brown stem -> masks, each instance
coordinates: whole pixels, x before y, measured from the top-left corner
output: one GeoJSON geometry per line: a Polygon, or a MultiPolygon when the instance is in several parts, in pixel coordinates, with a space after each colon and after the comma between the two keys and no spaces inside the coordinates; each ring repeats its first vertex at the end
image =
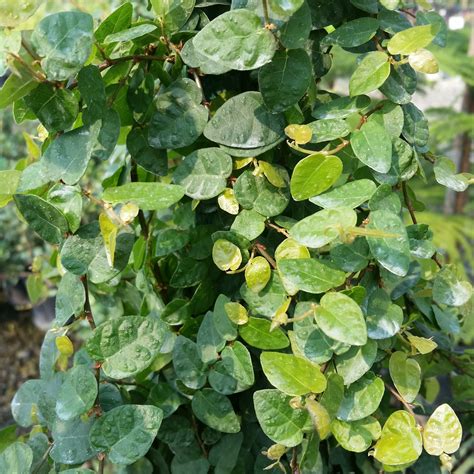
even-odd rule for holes
{"type": "Polygon", "coordinates": [[[275,270],[277,266],[276,262],[266,250],[266,248],[263,244],[257,243],[256,242],[255,247],[255,248],[260,255],[262,255],[270,264],[275,270]]]}
{"type": "Polygon", "coordinates": [[[201,439],[200,434],[199,436],[198,426],[194,414],[192,414],[191,417],[192,425],[194,433],[196,439],[205,458],[207,458],[208,454],[205,446],[201,439]]]}
{"type": "Polygon", "coordinates": [[[290,237],[288,231],[285,229],[269,221],[265,222],[266,226],[272,228],[278,232],[282,234],[286,237],[290,237]]]}
{"type": "Polygon", "coordinates": [[[417,421],[419,417],[415,414],[413,410],[411,405],[398,394],[396,390],[386,383],[385,382],[385,386],[392,394],[405,408],[417,421]]]}
{"type": "Polygon", "coordinates": [[[269,26],[270,24],[269,13],[268,4],[267,0],[262,0],[263,13],[264,15],[265,26],[269,26]]]}
{"type": "Polygon", "coordinates": [[[407,189],[406,184],[405,182],[402,182],[402,190],[405,202],[406,205],[411,217],[413,224],[417,224],[418,223],[415,215],[415,211],[411,202],[409,198],[407,189]]]}

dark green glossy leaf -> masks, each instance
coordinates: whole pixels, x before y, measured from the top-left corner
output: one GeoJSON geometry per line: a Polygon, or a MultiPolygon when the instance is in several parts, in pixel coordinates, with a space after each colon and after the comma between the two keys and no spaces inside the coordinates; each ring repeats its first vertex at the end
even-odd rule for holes
{"type": "Polygon", "coordinates": [[[284,332],[278,328],[271,330],[271,322],[264,319],[250,317],[247,324],[239,327],[239,333],[243,340],[249,345],[260,349],[271,350],[283,349],[289,346],[289,342],[284,332]]]}

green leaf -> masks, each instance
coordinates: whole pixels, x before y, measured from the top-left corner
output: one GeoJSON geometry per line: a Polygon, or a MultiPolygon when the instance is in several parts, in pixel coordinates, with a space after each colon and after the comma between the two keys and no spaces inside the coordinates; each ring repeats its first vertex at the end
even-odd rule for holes
{"type": "Polygon", "coordinates": [[[2,170],[0,173],[0,181],[2,184],[2,189],[0,195],[0,208],[3,207],[11,201],[17,189],[20,179],[21,175],[21,171],[15,170],[2,170]]]}
{"type": "Polygon", "coordinates": [[[57,463],[66,464],[81,464],[95,456],[97,452],[93,447],[89,438],[91,428],[94,422],[94,417],[91,417],[84,421],[79,418],[75,420],[67,421],[56,419],[51,430],[54,443],[50,453],[51,458],[57,463]]]}
{"type": "Polygon", "coordinates": [[[319,366],[303,358],[295,356],[291,354],[284,354],[276,352],[263,352],[260,357],[260,361],[262,366],[263,371],[272,385],[287,395],[305,395],[309,393],[320,393],[324,391],[326,387],[326,380],[319,366]]]}
{"type": "Polygon", "coordinates": [[[373,121],[364,124],[360,130],[356,130],[352,133],[351,140],[351,145],[354,153],[360,161],[374,170],[381,173],[387,173],[390,169],[392,158],[392,146],[390,138],[384,127],[373,121]]]}
{"type": "Polygon", "coordinates": [[[234,411],[231,403],[227,397],[209,388],[205,388],[196,392],[193,396],[191,405],[194,414],[201,422],[214,429],[224,433],[236,433],[240,431],[240,423],[239,419],[234,411]]]}
{"type": "Polygon", "coordinates": [[[2,452],[0,454],[0,465],[5,472],[12,473],[25,474],[29,473],[33,460],[33,452],[27,444],[20,442],[15,442],[9,446],[2,452]]]}
{"type": "Polygon", "coordinates": [[[284,111],[299,101],[305,93],[310,84],[312,73],[310,60],[305,50],[302,49],[278,50],[273,57],[272,61],[261,68],[258,77],[260,90],[265,104],[272,112],[280,112],[284,111]]]}
{"type": "Polygon", "coordinates": [[[103,117],[106,107],[106,94],[105,87],[99,68],[94,65],[88,65],[79,71],[77,82],[81,97],[88,108],[83,112],[83,116],[86,123],[90,124],[103,117]]]}
{"type": "Polygon", "coordinates": [[[350,385],[346,391],[337,415],[337,418],[344,421],[354,421],[363,419],[375,412],[379,406],[383,396],[385,388],[382,379],[376,376],[370,371],[362,378],[350,385]]]}
{"type": "Polygon", "coordinates": [[[473,293],[472,286],[468,281],[464,281],[460,279],[454,266],[451,265],[443,267],[434,279],[433,288],[433,300],[439,304],[444,304],[457,307],[462,305],[469,301],[473,293]]]}
{"type": "Polygon", "coordinates": [[[50,84],[46,83],[42,83],[31,92],[24,98],[26,104],[34,113],[48,131],[54,132],[70,128],[73,124],[78,114],[79,110],[78,102],[73,92],[67,89],[56,89],[50,84]]]}
{"type": "Polygon", "coordinates": [[[278,269],[281,274],[284,281],[294,286],[297,290],[315,294],[323,293],[344,283],[345,279],[345,272],[335,269],[323,262],[312,258],[300,258],[298,259],[286,259],[278,261],[278,269]]]}
{"type": "Polygon", "coordinates": [[[79,365],[67,371],[56,401],[56,412],[59,418],[65,421],[72,420],[89,411],[94,405],[98,392],[97,382],[93,373],[87,366],[79,365]]]}
{"type": "Polygon", "coordinates": [[[357,221],[357,215],[352,209],[344,208],[339,208],[335,209],[324,209],[315,213],[297,222],[290,230],[290,236],[299,243],[310,248],[319,248],[326,245],[340,236],[342,231],[347,228],[354,227],[357,221]]]}
{"type": "Polygon", "coordinates": [[[258,15],[246,9],[228,11],[220,15],[204,27],[193,39],[194,46],[200,55],[214,62],[218,62],[231,69],[242,70],[251,70],[262,66],[271,60],[276,48],[276,41],[273,35],[269,30],[264,28],[258,15]],[[246,54],[246,51],[252,51],[252,54],[246,54]]]}
{"type": "Polygon", "coordinates": [[[186,192],[182,186],[155,182],[153,183],[139,182],[132,182],[116,187],[110,187],[104,190],[102,197],[104,201],[109,202],[113,204],[133,202],[141,209],[146,210],[156,210],[165,209],[171,206],[180,200],[186,192]]]}
{"type": "Polygon", "coordinates": [[[405,226],[399,217],[394,213],[382,210],[371,211],[369,218],[370,220],[367,229],[383,232],[391,237],[367,236],[367,240],[372,254],[382,267],[386,268],[389,272],[402,277],[407,274],[410,262],[410,252],[408,238],[405,226]]]}
{"type": "Polygon", "coordinates": [[[232,161],[231,157],[218,148],[205,148],[193,152],[189,155],[178,165],[173,174],[173,181],[183,187],[186,195],[194,199],[203,200],[212,198],[220,194],[226,187],[226,181],[232,171],[232,161]]]}
{"type": "Polygon", "coordinates": [[[422,152],[426,152],[428,149],[429,130],[428,123],[423,113],[414,104],[410,103],[403,106],[404,118],[404,125],[402,133],[407,142],[415,146],[416,150],[422,152]]]}
{"type": "Polygon", "coordinates": [[[230,229],[247,238],[250,241],[255,239],[264,232],[265,228],[265,217],[260,214],[252,209],[250,210],[243,209],[236,217],[230,229]]]}
{"type": "Polygon", "coordinates": [[[135,375],[150,366],[160,349],[164,339],[164,331],[162,327],[156,320],[139,316],[126,316],[112,319],[101,324],[94,331],[92,336],[87,342],[86,348],[90,356],[103,362],[102,369],[107,376],[119,379],[135,375]]]}
{"type": "Polygon", "coordinates": [[[204,385],[206,381],[205,366],[200,357],[198,346],[192,341],[183,336],[177,336],[173,350],[173,365],[178,379],[182,381],[184,385],[192,389],[199,389],[204,385]]]}
{"type": "Polygon", "coordinates": [[[438,29],[435,25],[429,25],[415,26],[399,32],[397,33],[388,41],[387,46],[389,53],[393,55],[407,55],[425,47],[431,43],[435,37],[438,29]]]}
{"type": "Polygon", "coordinates": [[[409,59],[409,63],[414,70],[428,74],[436,74],[439,70],[439,66],[435,56],[428,50],[424,49],[420,49],[410,54],[408,58],[409,59]]]}
{"type": "Polygon", "coordinates": [[[405,352],[398,351],[391,354],[389,362],[389,369],[392,380],[396,388],[402,397],[409,403],[413,402],[418,394],[421,384],[421,369],[418,363],[415,359],[410,359],[405,352]]]}
{"type": "Polygon", "coordinates": [[[6,0],[0,7],[0,25],[7,27],[14,27],[24,22],[35,13],[40,4],[40,0],[29,0],[21,4],[11,0],[6,0]]]}
{"type": "Polygon", "coordinates": [[[254,176],[251,172],[247,170],[239,176],[234,186],[234,194],[236,199],[241,206],[246,209],[253,209],[260,214],[266,217],[272,217],[280,214],[287,208],[289,201],[289,191],[287,187],[283,188],[274,187],[264,176],[254,176]]]}
{"type": "Polygon", "coordinates": [[[376,340],[385,339],[394,336],[400,329],[403,322],[403,311],[401,307],[395,304],[392,304],[389,295],[382,289],[377,289],[370,294],[368,301],[366,312],[367,316],[366,320],[369,337],[376,340]]]}
{"type": "Polygon", "coordinates": [[[366,94],[375,90],[382,86],[390,74],[390,65],[388,55],[383,52],[377,51],[368,53],[362,60],[351,77],[349,87],[351,96],[354,96],[366,94]]]}
{"type": "Polygon", "coordinates": [[[401,466],[416,461],[421,454],[422,450],[422,437],[420,431],[417,429],[414,417],[405,411],[400,410],[391,414],[385,423],[382,430],[382,434],[375,446],[374,453],[375,459],[384,464],[392,466],[401,466]]]}
{"type": "Polygon", "coordinates": [[[163,31],[169,34],[179,30],[186,22],[190,16],[194,8],[195,0],[152,0],[151,3],[163,31]]]}
{"type": "Polygon", "coordinates": [[[448,404],[444,403],[436,408],[428,420],[423,430],[423,445],[428,454],[435,456],[439,456],[445,453],[450,454],[454,453],[459,449],[462,439],[462,426],[457,416],[452,408],[448,404]]]}
{"type": "Polygon", "coordinates": [[[341,160],[334,156],[327,156],[319,154],[315,154],[307,157],[298,162],[293,171],[290,184],[291,194],[296,201],[304,200],[322,193],[331,187],[341,175],[343,167],[341,160]]]}
{"type": "Polygon", "coordinates": [[[95,38],[99,43],[103,43],[106,37],[111,34],[127,29],[131,24],[133,12],[133,7],[130,2],[126,2],[109,15],[99,25],[94,34],[95,38]]]}
{"type": "Polygon", "coordinates": [[[384,84],[380,87],[380,91],[389,99],[395,103],[400,104],[408,104],[411,100],[411,95],[415,92],[417,85],[417,74],[409,64],[403,64],[396,68],[392,69],[389,77],[384,84]]]}
{"type": "Polygon", "coordinates": [[[265,434],[273,441],[288,447],[298,446],[303,441],[303,430],[310,422],[310,418],[308,413],[305,409],[292,408],[290,404],[291,397],[284,394],[277,390],[268,389],[256,391],[253,396],[255,410],[258,421],[265,434]]]}
{"type": "Polygon", "coordinates": [[[245,277],[246,283],[249,289],[257,293],[258,293],[264,289],[268,283],[272,275],[270,266],[267,260],[261,256],[257,256],[249,261],[246,267],[245,272],[245,277]]]}
{"type": "Polygon", "coordinates": [[[367,330],[365,320],[363,316],[362,311],[357,303],[349,297],[341,293],[327,293],[321,298],[320,305],[316,308],[315,317],[317,324],[325,334],[335,340],[352,345],[361,346],[365,345],[367,341],[367,330]]]}
{"type": "Polygon", "coordinates": [[[42,57],[41,64],[49,79],[60,81],[65,80],[79,71],[91,54],[93,38],[93,19],[91,15],[85,13],[72,11],[53,14],[42,19],[33,32],[31,40],[37,54],[42,57]]]}
{"type": "Polygon", "coordinates": [[[427,354],[435,350],[439,345],[431,339],[415,336],[409,333],[406,333],[409,341],[412,346],[421,354],[427,354]]]}
{"type": "Polygon", "coordinates": [[[30,227],[43,239],[52,244],[60,244],[64,239],[65,235],[68,231],[68,224],[66,218],[57,208],[38,196],[34,195],[26,195],[16,194],[14,199],[18,209],[30,227]]]}
{"type": "Polygon", "coordinates": [[[54,325],[57,327],[64,326],[71,316],[78,314],[83,310],[84,304],[86,299],[85,294],[84,287],[79,277],[71,273],[66,272],[59,283],[55,301],[55,316],[54,325]]]}
{"type": "Polygon", "coordinates": [[[337,441],[345,450],[358,453],[364,452],[371,446],[373,441],[379,438],[381,433],[381,425],[374,417],[370,416],[360,420],[349,422],[338,420],[334,420],[331,425],[331,430],[337,441]]]}
{"type": "Polygon", "coordinates": [[[270,280],[264,289],[264,290],[257,293],[251,290],[245,283],[240,290],[241,295],[253,313],[269,317],[269,318],[273,317],[279,308],[285,303],[287,296],[285,289],[280,278],[276,272],[272,272],[270,280]]]}
{"type": "Polygon", "coordinates": [[[90,438],[93,448],[106,453],[111,463],[129,465],[141,458],[147,453],[155,438],[163,418],[163,411],[155,406],[147,405],[125,405],[110,410],[96,420],[91,430],[90,438]]]}
{"type": "Polygon", "coordinates": [[[323,119],[312,122],[306,125],[311,129],[312,134],[310,142],[313,143],[320,143],[338,139],[347,136],[351,131],[351,130],[347,122],[343,119],[336,118],[334,119],[323,119]]]}
{"type": "Polygon", "coordinates": [[[242,339],[248,344],[259,349],[268,350],[274,350],[283,349],[289,346],[289,342],[284,332],[279,328],[271,330],[271,321],[259,318],[250,317],[248,323],[239,327],[239,333],[242,339]]]}
{"type": "MultiPolygon", "coordinates": [[[[204,134],[209,140],[226,146],[247,149],[261,147],[276,143],[284,137],[285,120],[282,114],[272,114],[264,105],[262,95],[258,92],[243,92],[227,100],[216,112],[205,127],[204,134]],[[235,117],[239,117],[239,121],[235,122],[235,117]]],[[[234,13],[246,11],[239,10],[234,13]]]]}
{"type": "Polygon", "coordinates": [[[225,271],[233,271],[237,270],[242,262],[242,255],[240,250],[238,246],[227,240],[223,239],[219,239],[214,242],[212,250],[212,257],[215,264],[220,270],[225,271]]]}
{"type": "Polygon", "coordinates": [[[201,93],[193,81],[183,79],[171,84],[163,93],[158,95],[155,101],[156,111],[150,121],[148,137],[149,143],[154,148],[164,149],[168,148],[173,149],[189,146],[195,142],[205,129],[208,118],[208,112],[206,108],[200,104],[201,93]],[[196,94],[199,94],[199,100],[196,101],[196,94]]]}
{"type": "Polygon", "coordinates": [[[370,199],[375,192],[376,186],[374,182],[367,179],[357,179],[359,180],[352,181],[337,187],[332,190],[314,197],[310,198],[311,202],[325,209],[332,208],[338,208],[342,207],[347,208],[354,209],[370,199]]]}
{"type": "Polygon", "coordinates": [[[293,49],[304,47],[312,28],[311,19],[311,14],[308,2],[304,1],[301,6],[279,29],[280,39],[281,44],[286,48],[293,49]]]}
{"type": "Polygon", "coordinates": [[[11,402],[11,411],[14,419],[17,424],[22,427],[28,427],[32,425],[44,422],[44,419],[39,411],[38,404],[39,395],[43,387],[43,380],[30,379],[23,383],[19,388],[11,402]]]}
{"type": "Polygon", "coordinates": [[[347,117],[366,108],[370,105],[371,101],[368,96],[361,95],[356,97],[339,97],[324,103],[318,104],[312,113],[312,117],[319,119],[342,119],[347,117]]]}
{"type": "Polygon", "coordinates": [[[156,30],[157,29],[156,25],[144,23],[112,34],[107,35],[104,41],[105,44],[111,44],[119,42],[128,42],[146,35],[156,30]]]}
{"type": "Polygon", "coordinates": [[[81,222],[83,206],[82,195],[77,187],[68,186],[60,184],[58,184],[49,189],[47,197],[48,201],[59,209],[65,216],[68,222],[70,230],[73,232],[77,231],[81,222]]]}
{"type": "Polygon", "coordinates": [[[304,0],[269,0],[269,5],[272,10],[277,14],[282,16],[293,15],[303,4],[304,0]]]}
{"type": "Polygon", "coordinates": [[[55,140],[50,145],[46,150],[40,162],[44,175],[51,181],[62,180],[64,183],[72,185],[78,182],[85,172],[95,146],[99,131],[98,124],[88,127],[84,126],[65,133],[61,135],[55,140]]]}
{"type": "Polygon", "coordinates": [[[39,84],[30,74],[21,75],[11,74],[6,80],[0,90],[0,110],[23,98],[25,96],[39,84]]]}
{"type": "Polygon", "coordinates": [[[441,157],[436,160],[433,168],[435,176],[437,182],[444,186],[457,192],[464,192],[469,186],[470,175],[467,173],[462,173],[456,174],[456,166],[452,161],[445,157],[441,157]]]}
{"type": "Polygon", "coordinates": [[[347,48],[359,46],[367,42],[375,36],[379,26],[378,20],[373,18],[366,17],[350,21],[337,28],[334,31],[324,38],[323,43],[324,45],[335,44],[347,48]]]}
{"type": "Polygon", "coordinates": [[[240,341],[236,341],[230,346],[226,346],[221,354],[221,360],[217,362],[209,374],[209,383],[214,390],[225,395],[228,395],[241,392],[250,388],[254,383],[254,374],[251,357],[247,348],[240,341]]]}
{"type": "Polygon", "coordinates": [[[340,355],[336,356],[335,361],[337,373],[343,377],[345,385],[349,385],[361,378],[364,374],[368,372],[374,363],[377,355],[377,343],[369,339],[366,344],[360,347],[354,346],[346,352],[340,355]]]}

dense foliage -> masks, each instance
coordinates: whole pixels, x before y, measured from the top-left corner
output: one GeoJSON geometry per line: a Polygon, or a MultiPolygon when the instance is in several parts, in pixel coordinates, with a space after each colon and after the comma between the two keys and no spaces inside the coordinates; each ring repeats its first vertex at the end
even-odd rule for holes
{"type": "Polygon", "coordinates": [[[459,352],[452,342],[470,311],[472,288],[437,252],[429,227],[416,222],[416,210],[423,208],[409,182],[428,160],[439,183],[461,192],[473,179],[469,174],[456,174],[453,162],[428,152],[428,122],[411,100],[419,73],[437,72],[436,59],[426,46],[445,44],[446,28],[439,14],[424,9],[408,14],[400,0],[263,0],[237,1],[151,0],[150,18],[135,18],[132,3],[125,3],[95,28],[91,15],[75,11],[48,15],[29,31],[16,26],[33,14],[38,1],[6,1],[0,7],[3,45],[1,63],[11,73],[0,91],[0,107],[12,106],[16,122],[39,119],[41,149],[2,174],[1,205],[16,205],[20,218],[52,248],[50,255],[35,263],[29,284],[41,290],[44,279],[57,284],[55,326],[47,333],[41,350],[40,379],[25,382],[11,404],[16,424],[32,431],[15,441],[10,428],[0,432],[0,465],[4,472],[104,472],[216,473],[289,472],[295,473],[413,471],[434,473],[449,467],[462,439],[461,420],[472,427],[473,351],[459,352]],[[349,83],[348,97],[318,89],[318,81],[331,69],[331,49],[335,44],[354,54],[358,61],[349,83]],[[440,374],[450,383],[453,403],[437,403],[440,374]],[[373,98],[377,88],[386,99],[373,98]]]}

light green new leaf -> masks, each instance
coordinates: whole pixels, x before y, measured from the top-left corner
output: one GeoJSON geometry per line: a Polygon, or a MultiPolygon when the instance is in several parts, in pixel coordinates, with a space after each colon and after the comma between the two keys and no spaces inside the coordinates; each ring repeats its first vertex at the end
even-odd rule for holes
{"type": "Polygon", "coordinates": [[[288,50],[280,50],[275,53],[271,62],[265,65],[260,69],[258,78],[260,90],[265,104],[272,112],[282,112],[298,102],[305,93],[309,86],[312,78],[312,70],[310,60],[305,50],[301,49],[292,49],[288,50]]]}
{"type": "Polygon", "coordinates": [[[293,171],[290,184],[291,194],[296,201],[304,200],[320,194],[330,188],[337,180],[340,176],[343,168],[342,162],[337,156],[327,156],[319,154],[315,154],[307,157],[299,161],[293,171]]]}
{"type": "Polygon", "coordinates": [[[42,57],[41,64],[49,79],[60,81],[67,79],[79,71],[91,54],[93,39],[93,19],[91,15],[76,11],[58,13],[50,15],[41,20],[32,33],[31,40],[37,54],[42,57]]]}
{"type": "Polygon", "coordinates": [[[298,395],[305,395],[309,393],[320,393],[324,391],[326,387],[326,380],[319,366],[303,358],[290,354],[284,354],[276,352],[262,352],[260,359],[263,371],[271,384],[287,395],[297,396],[298,395]]]}
{"type": "Polygon", "coordinates": [[[372,254],[380,264],[390,272],[401,277],[405,276],[408,272],[410,261],[410,253],[409,242],[406,229],[399,216],[388,211],[382,210],[371,211],[369,219],[368,229],[384,233],[388,236],[384,237],[378,236],[367,236],[367,240],[372,254]]]}
{"type": "Polygon", "coordinates": [[[311,202],[325,209],[332,208],[338,208],[342,207],[347,208],[354,209],[370,199],[376,190],[376,185],[373,181],[366,179],[359,179],[339,186],[323,194],[310,198],[311,202]]]}
{"type": "Polygon", "coordinates": [[[14,0],[4,0],[0,6],[0,26],[10,27],[14,27],[24,22],[33,15],[41,3],[41,0],[26,0],[20,4],[14,0]]]}
{"type": "Polygon", "coordinates": [[[439,66],[435,56],[431,51],[424,49],[420,49],[410,54],[408,58],[409,59],[409,63],[414,70],[428,74],[436,74],[439,70],[439,66]]]}
{"type": "Polygon", "coordinates": [[[445,453],[450,454],[454,453],[459,449],[462,439],[462,426],[455,412],[449,405],[445,403],[437,407],[428,420],[423,430],[423,445],[425,449],[430,455],[439,456],[445,453]]]}
{"type": "MultiPolygon", "coordinates": [[[[250,91],[242,93],[227,100],[215,113],[206,126],[203,134],[211,141],[230,147],[248,149],[266,146],[280,141],[284,136],[285,121],[283,114],[273,114],[265,107],[262,96],[259,92],[250,91]],[[236,117],[240,118],[236,122],[236,117]]],[[[241,12],[246,10],[237,10],[241,12]]]]}
{"type": "Polygon", "coordinates": [[[71,273],[66,272],[59,283],[55,301],[55,316],[54,325],[57,327],[63,326],[68,320],[72,316],[80,313],[83,309],[85,301],[85,294],[84,287],[79,277],[71,273]]]}
{"type": "Polygon", "coordinates": [[[183,187],[186,195],[194,199],[201,200],[209,199],[219,195],[226,188],[226,180],[232,172],[232,161],[231,157],[218,148],[204,148],[195,151],[184,158],[175,170],[173,174],[173,181],[183,187]]]}
{"type": "Polygon", "coordinates": [[[195,0],[152,0],[151,2],[153,9],[162,28],[163,32],[169,34],[178,31],[186,22],[190,16],[194,8],[195,0]]]}
{"type": "Polygon", "coordinates": [[[350,95],[354,96],[366,94],[375,90],[382,86],[390,74],[390,65],[388,55],[383,52],[376,51],[369,53],[364,57],[351,77],[349,87],[350,95]]]}
{"type": "Polygon", "coordinates": [[[107,35],[104,41],[105,44],[111,44],[119,42],[124,42],[131,41],[137,38],[139,38],[156,30],[157,30],[157,25],[144,23],[112,34],[107,35]]]}
{"type": "Polygon", "coordinates": [[[464,281],[459,278],[455,265],[444,266],[436,275],[433,285],[433,300],[439,304],[443,304],[457,307],[462,305],[469,301],[473,293],[472,285],[468,281],[464,281]]]}
{"type": "Polygon", "coordinates": [[[262,66],[271,60],[276,48],[276,41],[271,31],[263,27],[260,17],[255,13],[246,9],[230,10],[218,16],[204,27],[193,39],[194,46],[199,54],[214,62],[218,62],[231,69],[240,70],[251,70],[262,66]]]}
{"type": "Polygon", "coordinates": [[[62,420],[67,421],[72,420],[89,411],[93,406],[97,397],[98,389],[97,382],[93,373],[86,365],[79,365],[67,371],[56,401],[56,414],[62,420]]]}
{"type": "Polygon", "coordinates": [[[30,227],[43,239],[52,244],[58,244],[63,241],[68,230],[68,224],[67,220],[60,210],[40,197],[35,195],[21,194],[14,195],[15,202],[20,212],[30,227]]]}
{"type": "Polygon", "coordinates": [[[422,437],[420,432],[417,428],[415,420],[413,416],[407,412],[400,410],[391,414],[385,423],[382,430],[382,434],[375,446],[374,453],[375,459],[384,464],[391,466],[402,466],[416,461],[421,454],[422,450],[422,437]]]}
{"type": "Polygon", "coordinates": [[[27,444],[20,442],[15,442],[7,447],[4,451],[0,453],[0,466],[3,472],[7,473],[24,474],[28,474],[33,461],[33,451],[27,444]]]}
{"type": "Polygon", "coordinates": [[[360,347],[354,346],[346,352],[340,355],[336,356],[335,361],[337,373],[343,377],[345,385],[348,385],[360,379],[364,374],[368,372],[374,363],[377,355],[377,343],[369,339],[366,344],[360,347]]]}
{"type": "Polygon", "coordinates": [[[345,450],[358,453],[366,451],[371,446],[372,442],[380,437],[381,431],[380,422],[371,416],[360,420],[349,422],[338,420],[334,420],[331,425],[331,430],[337,441],[345,450]]]}
{"type": "Polygon", "coordinates": [[[212,258],[215,264],[220,270],[225,271],[231,270],[232,271],[237,270],[242,262],[242,256],[240,248],[236,245],[229,241],[224,239],[219,239],[214,242],[212,250],[212,258]]]}
{"type": "Polygon", "coordinates": [[[120,186],[108,188],[104,190],[102,197],[104,201],[114,204],[121,203],[134,203],[143,210],[156,210],[165,209],[171,206],[180,200],[186,192],[182,186],[155,182],[132,182],[120,186]]]}
{"type": "Polygon", "coordinates": [[[399,393],[409,403],[413,402],[418,394],[421,384],[421,368],[416,360],[408,358],[408,356],[405,352],[397,351],[392,354],[389,361],[389,367],[390,375],[395,386],[399,393]]]}
{"type": "Polygon", "coordinates": [[[367,341],[367,330],[365,320],[361,309],[356,302],[346,295],[334,292],[325,294],[321,299],[320,304],[316,309],[315,316],[316,321],[323,332],[331,338],[344,343],[359,346],[365,345],[367,341]]]}
{"type": "Polygon", "coordinates": [[[94,34],[95,38],[99,43],[103,43],[106,37],[109,35],[123,30],[129,28],[132,20],[133,12],[133,6],[130,2],[126,2],[114,11],[101,22],[94,34]]]}
{"type": "Polygon", "coordinates": [[[319,248],[324,246],[336,239],[340,236],[344,229],[354,227],[357,222],[357,215],[351,208],[338,208],[336,209],[324,209],[313,214],[299,221],[290,230],[290,236],[299,243],[310,248],[319,248]]]}
{"type": "Polygon", "coordinates": [[[17,189],[20,179],[21,175],[21,171],[15,170],[6,170],[0,171],[0,181],[2,184],[2,188],[0,191],[0,208],[3,207],[11,201],[17,189]]]}
{"type": "Polygon", "coordinates": [[[297,290],[315,294],[323,293],[344,283],[345,279],[345,272],[331,267],[323,262],[312,258],[300,258],[296,259],[283,259],[278,262],[278,269],[281,274],[285,284],[288,283],[297,290]]]}
{"type": "Polygon", "coordinates": [[[392,145],[390,137],[384,127],[375,121],[369,121],[364,124],[360,130],[356,130],[352,133],[351,140],[351,145],[354,153],[360,161],[374,170],[380,173],[387,173],[391,167],[392,157],[392,145]]]}
{"type": "Polygon", "coordinates": [[[335,30],[323,39],[323,45],[335,44],[347,48],[359,46],[367,42],[375,36],[379,26],[379,22],[376,18],[365,17],[361,18],[344,23],[335,30]]]}
{"type": "Polygon", "coordinates": [[[436,181],[444,186],[457,192],[462,192],[466,190],[472,180],[471,174],[463,173],[456,174],[456,167],[454,163],[447,158],[441,157],[436,160],[433,168],[436,180],[436,181]]]}
{"type": "Polygon", "coordinates": [[[397,33],[388,41],[387,46],[389,53],[393,55],[407,55],[427,46],[432,42],[438,32],[438,28],[434,25],[428,24],[430,25],[415,26],[399,32],[397,33]]]}
{"type": "Polygon", "coordinates": [[[421,354],[427,354],[435,350],[439,345],[431,339],[429,339],[422,337],[415,336],[409,333],[406,333],[409,341],[412,346],[421,354]]]}
{"type": "Polygon", "coordinates": [[[106,453],[110,462],[116,464],[129,465],[141,458],[147,453],[153,442],[163,419],[163,412],[160,408],[150,405],[123,405],[108,411],[95,421],[90,433],[90,438],[92,446],[99,451],[106,453]]]}
{"type": "Polygon", "coordinates": [[[278,328],[271,330],[271,321],[265,319],[250,317],[248,323],[239,327],[239,333],[242,339],[250,346],[265,350],[274,350],[283,349],[289,346],[289,340],[282,329],[278,328]]]}
{"type": "Polygon", "coordinates": [[[303,438],[304,430],[311,422],[308,412],[304,409],[292,408],[290,404],[291,397],[284,394],[277,390],[268,389],[256,391],[253,396],[256,415],[259,423],[265,434],[276,443],[289,447],[297,446],[302,442],[303,438]]]}
{"type": "Polygon", "coordinates": [[[117,317],[104,322],[95,329],[91,338],[87,341],[86,348],[92,358],[103,361],[102,370],[110,377],[120,379],[137,374],[148,367],[159,352],[164,339],[164,329],[155,319],[138,316],[117,317]]]}
{"type": "Polygon", "coordinates": [[[241,429],[239,419],[236,414],[229,399],[225,396],[209,388],[205,388],[196,392],[192,399],[192,409],[195,416],[202,422],[208,426],[218,431],[225,433],[238,433],[241,429]]]}
{"type": "Polygon", "coordinates": [[[257,293],[261,291],[265,288],[271,277],[271,269],[269,264],[267,260],[261,256],[257,256],[249,261],[246,267],[245,272],[245,279],[248,287],[253,291],[257,293]]]}
{"type": "Polygon", "coordinates": [[[363,378],[352,384],[347,388],[336,418],[345,421],[353,421],[365,418],[375,412],[379,406],[383,396],[385,389],[383,380],[369,371],[363,378]]]}

